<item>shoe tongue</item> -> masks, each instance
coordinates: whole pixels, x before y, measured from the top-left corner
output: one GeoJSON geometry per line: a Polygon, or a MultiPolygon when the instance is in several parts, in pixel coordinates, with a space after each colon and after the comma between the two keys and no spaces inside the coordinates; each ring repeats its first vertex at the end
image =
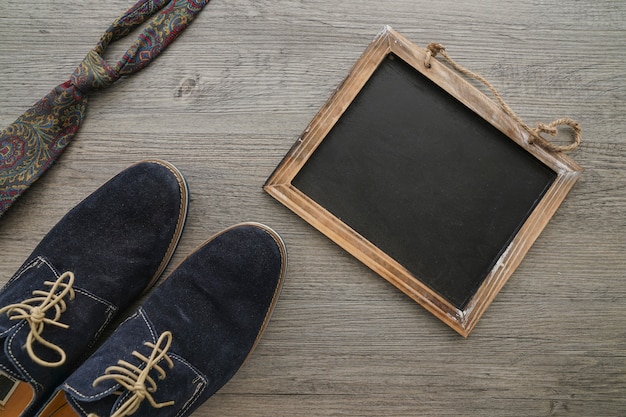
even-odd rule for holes
{"type": "MultiPolygon", "coordinates": [[[[11,320],[9,312],[3,312],[0,316],[0,343],[6,355],[0,355],[0,368],[9,372],[12,376],[35,385],[36,390],[41,389],[34,380],[40,380],[38,366],[34,366],[25,348],[26,342],[30,329],[25,320],[11,320]]],[[[5,287],[2,296],[2,307],[22,303],[26,300],[33,297],[33,292],[37,290],[45,290],[44,281],[55,281],[58,277],[57,273],[45,259],[38,257],[24,265],[5,287]]],[[[46,356],[46,352],[38,352],[47,360],[56,360],[46,356]]]]}
{"type": "MultiPolygon", "coordinates": [[[[28,335],[32,332],[26,319],[17,319],[11,320],[7,314],[0,314],[0,343],[6,354],[0,356],[0,367],[16,378],[29,383],[38,394],[45,394],[44,387],[51,389],[58,386],[70,373],[88,346],[96,336],[112,318],[117,309],[114,305],[74,285],[74,299],[63,299],[66,308],[61,314],[58,321],[70,327],[65,328],[46,323],[40,336],[48,343],[57,346],[56,350],[35,340],[30,345],[36,357],[53,365],[36,363],[26,349],[28,335]],[[62,358],[60,351],[65,352],[66,362],[58,363],[62,358]],[[85,328],[90,328],[86,333],[85,328]]],[[[45,286],[44,281],[55,282],[60,275],[47,259],[38,256],[19,270],[7,285],[2,294],[2,307],[14,304],[20,304],[33,297],[33,291],[49,291],[51,286],[45,286]]],[[[54,307],[47,311],[48,318],[54,319],[55,311],[54,307]]],[[[36,302],[27,304],[37,306],[36,302]]]]}
{"type": "MultiPolygon", "coordinates": [[[[68,378],[62,387],[68,398],[76,407],[97,415],[109,415],[116,410],[131,397],[132,393],[123,388],[113,379],[101,380],[95,387],[93,381],[100,376],[106,374],[106,369],[122,360],[143,369],[145,363],[131,354],[136,351],[148,358],[152,349],[144,345],[145,342],[155,343],[159,335],[154,329],[141,309],[136,314],[120,325],[101,347],[68,378]]],[[[207,378],[183,358],[175,354],[174,343],[168,354],[174,364],[173,368],[169,367],[163,359],[158,365],[165,371],[165,377],[160,380],[157,371],[153,369],[149,374],[156,381],[156,390],[151,394],[156,404],[173,401],[175,405],[154,409],[145,398],[139,408],[152,417],[171,416],[183,407],[188,406],[199,398],[202,393],[209,387],[207,378]]],[[[143,415],[139,410],[137,415],[143,415]]]]}
{"type": "Polygon", "coordinates": [[[135,343],[135,341],[146,341],[153,342],[154,337],[149,324],[135,314],[121,324],[111,336],[79,367],[70,375],[61,388],[65,393],[68,402],[74,406],[75,410],[80,410],[80,416],[86,416],[92,413],[99,416],[110,416],[120,398],[119,392],[124,389],[113,379],[105,379],[94,385],[95,379],[105,374],[108,367],[116,365],[121,360],[128,362],[139,367],[141,361],[132,355],[133,350],[137,350],[143,353],[143,342],[135,343]],[[124,338],[124,331],[134,336],[130,338],[124,338]]]}
{"type": "MultiPolygon", "coordinates": [[[[0,308],[22,303],[26,300],[34,297],[33,292],[39,290],[46,290],[45,281],[49,281],[53,282],[57,280],[58,275],[51,265],[43,258],[37,257],[24,265],[9,282],[3,290],[2,295],[2,304],[0,308]]],[[[10,320],[8,312],[3,312],[0,316],[0,335],[4,336],[6,332],[18,326],[20,320],[10,320]]]]}
{"type": "Polygon", "coordinates": [[[131,354],[134,350],[146,355],[148,349],[143,343],[148,342],[155,343],[155,333],[147,322],[138,312],[121,324],[105,342],[76,370],[70,376],[64,385],[70,388],[71,394],[82,401],[96,401],[120,389],[119,384],[113,379],[104,379],[94,386],[94,380],[100,376],[105,375],[108,368],[117,364],[121,360],[142,368],[142,361],[131,354]]]}

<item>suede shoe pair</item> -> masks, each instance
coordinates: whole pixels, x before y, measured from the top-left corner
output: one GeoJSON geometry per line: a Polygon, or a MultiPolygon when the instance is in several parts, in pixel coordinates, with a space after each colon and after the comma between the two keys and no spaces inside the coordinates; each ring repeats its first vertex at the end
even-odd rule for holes
{"type": "Polygon", "coordinates": [[[85,354],[117,312],[122,311],[153,285],[168,263],[181,235],[187,211],[188,191],[183,177],[175,167],[163,161],[144,161],[123,171],[69,212],[45,237],[22,267],[0,292],[0,341],[5,349],[0,354],[0,417],[56,417],[187,416],[229,380],[239,368],[259,340],[275,304],[285,272],[286,256],[284,244],[277,233],[266,226],[256,223],[239,224],[216,234],[185,259],[132,316],[126,319],[87,360],[85,354]]]}

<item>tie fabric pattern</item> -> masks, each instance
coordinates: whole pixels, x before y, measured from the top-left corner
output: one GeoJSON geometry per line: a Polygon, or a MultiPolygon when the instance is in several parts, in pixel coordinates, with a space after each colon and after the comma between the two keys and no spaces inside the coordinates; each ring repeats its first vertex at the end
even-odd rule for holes
{"type": "Polygon", "coordinates": [[[84,117],[89,94],[108,87],[121,77],[138,72],[158,56],[191,22],[209,0],[140,0],[107,29],[94,49],[90,51],[71,76],[69,80],[55,88],[0,133],[0,217],[18,197],[50,167],[76,134],[84,117]],[[102,56],[110,44],[122,38],[151,18],[135,42],[115,65],[109,65],[102,56]]]}

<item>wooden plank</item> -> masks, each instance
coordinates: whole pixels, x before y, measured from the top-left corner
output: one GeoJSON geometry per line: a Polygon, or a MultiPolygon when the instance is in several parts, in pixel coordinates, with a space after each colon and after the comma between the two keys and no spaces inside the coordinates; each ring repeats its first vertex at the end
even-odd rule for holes
{"type": "MultiPolygon", "coordinates": [[[[179,166],[189,181],[192,199],[187,227],[173,264],[215,231],[244,219],[264,222],[281,232],[287,244],[291,261],[283,292],[265,336],[242,371],[192,416],[512,416],[564,415],[573,416],[623,416],[626,405],[626,291],[622,281],[626,273],[626,124],[623,38],[626,32],[626,3],[609,0],[569,2],[546,0],[533,2],[389,0],[384,3],[372,0],[331,2],[213,0],[192,25],[152,66],[91,98],[85,123],[76,139],[56,165],[0,219],[0,280],[5,283],[60,216],[109,178],[139,158],[161,157],[179,166]],[[415,43],[441,42],[456,61],[488,78],[529,125],[569,115],[583,124],[583,145],[570,155],[585,172],[466,341],[262,191],[263,183],[376,34],[388,23],[415,43]]],[[[5,126],[56,85],[65,80],[114,18],[133,1],[38,2],[9,0],[0,2],[0,125],[5,126]]]]}

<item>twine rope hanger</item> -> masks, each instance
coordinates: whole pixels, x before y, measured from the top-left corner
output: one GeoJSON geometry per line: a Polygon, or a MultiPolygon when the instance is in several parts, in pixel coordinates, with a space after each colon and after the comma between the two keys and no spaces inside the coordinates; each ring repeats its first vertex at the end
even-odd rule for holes
{"type": "Polygon", "coordinates": [[[431,59],[439,55],[455,70],[469,78],[472,78],[484,84],[491,92],[498,103],[506,113],[510,116],[530,135],[529,139],[529,143],[536,143],[543,148],[552,152],[566,152],[574,150],[580,145],[582,138],[582,130],[580,124],[576,121],[570,118],[560,118],[548,124],[538,123],[534,129],[529,126],[509,107],[495,87],[480,75],[462,66],[454,61],[447,53],[444,46],[438,43],[430,43],[426,48],[426,56],[424,64],[426,68],[431,68],[431,59]],[[573,130],[572,143],[565,145],[558,145],[554,144],[541,135],[544,133],[556,138],[558,131],[558,126],[563,126],[568,125],[573,130]]]}

